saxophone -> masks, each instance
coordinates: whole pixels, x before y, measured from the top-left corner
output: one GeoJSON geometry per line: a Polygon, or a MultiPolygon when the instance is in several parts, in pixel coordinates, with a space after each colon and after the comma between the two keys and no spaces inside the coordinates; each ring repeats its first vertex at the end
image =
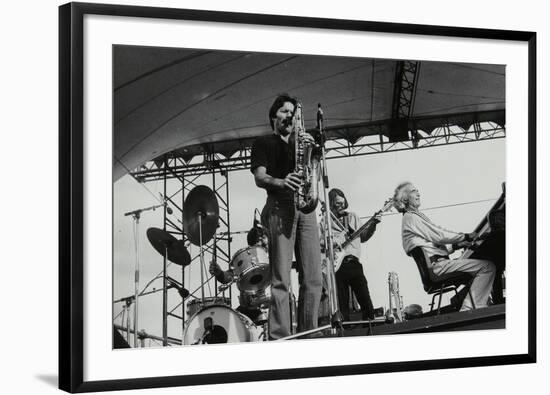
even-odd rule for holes
{"type": "Polygon", "coordinates": [[[295,173],[300,174],[301,178],[300,186],[295,192],[294,198],[297,209],[306,214],[314,211],[318,202],[319,162],[319,155],[313,151],[315,147],[304,139],[304,135],[306,132],[302,115],[302,105],[298,102],[296,106],[294,117],[295,151],[295,173]]]}

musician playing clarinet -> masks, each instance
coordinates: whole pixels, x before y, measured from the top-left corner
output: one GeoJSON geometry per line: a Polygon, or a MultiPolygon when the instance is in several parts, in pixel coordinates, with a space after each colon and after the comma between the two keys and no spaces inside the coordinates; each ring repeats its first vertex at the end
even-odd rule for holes
{"type": "MultiPolygon", "coordinates": [[[[291,335],[291,317],[289,295],[291,266],[294,252],[302,281],[300,285],[298,305],[298,331],[304,331],[316,328],[322,288],[318,227],[315,211],[306,214],[297,209],[294,200],[294,192],[300,185],[302,175],[295,173],[294,118],[297,100],[285,93],[276,98],[269,110],[268,117],[273,133],[269,135],[258,137],[253,143],[251,155],[251,171],[254,175],[255,185],[267,191],[267,199],[261,215],[262,224],[268,233],[272,285],[269,318],[269,340],[275,340],[291,335]]],[[[305,137],[312,145],[315,139],[305,132],[305,137]]]]}
{"type": "MultiPolygon", "coordinates": [[[[361,308],[363,320],[374,319],[374,310],[367,282],[360,259],[361,255],[361,244],[369,240],[376,230],[376,225],[381,221],[381,214],[376,214],[372,219],[371,224],[364,229],[357,238],[351,241],[344,249],[344,258],[335,274],[339,307],[345,321],[349,321],[349,288],[351,288],[361,308]]],[[[359,216],[355,213],[348,210],[348,202],[342,190],[334,188],[329,191],[329,203],[332,216],[331,226],[334,246],[337,250],[354,232],[362,226],[359,216]]],[[[320,225],[322,249],[324,247],[325,233],[324,218],[320,225]]]]}

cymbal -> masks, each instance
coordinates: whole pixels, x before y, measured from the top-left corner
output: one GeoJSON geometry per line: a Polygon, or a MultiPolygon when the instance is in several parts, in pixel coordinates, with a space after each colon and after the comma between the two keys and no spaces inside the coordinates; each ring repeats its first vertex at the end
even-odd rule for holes
{"type": "Polygon", "coordinates": [[[166,249],[167,247],[167,259],[176,264],[182,266],[186,266],[190,264],[191,258],[183,240],[176,239],[173,235],[162,229],[151,227],[146,232],[148,238],[151,244],[155,249],[158,252],[164,257],[166,249]]]}
{"type": "Polygon", "coordinates": [[[202,233],[202,244],[206,244],[214,235],[218,226],[219,214],[219,206],[214,192],[208,186],[200,185],[191,190],[184,203],[183,216],[183,224],[186,235],[190,242],[197,246],[200,245],[201,233],[202,233]],[[199,229],[199,217],[201,224],[202,232],[199,229]]]}

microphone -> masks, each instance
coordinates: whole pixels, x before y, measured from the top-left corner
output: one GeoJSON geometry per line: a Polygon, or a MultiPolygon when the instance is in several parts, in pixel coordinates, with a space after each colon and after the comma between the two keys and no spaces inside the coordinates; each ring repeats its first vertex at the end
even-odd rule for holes
{"type": "Polygon", "coordinates": [[[189,291],[186,288],[180,287],[176,289],[180,295],[183,299],[185,299],[190,295],[189,291]]]}
{"type": "Polygon", "coordinates": [[[173,214],[173,209],[168,206],[168,199],[165,197],[160,193],[159,192],[160,197],[163,201],[162,207],[163,206],[167,207],[166,208],[166,210],[169,215],[173,214]]]}
{"type": "Polygon", "coordinates": [[[184,288],[182,284],[168,276],[167,278],[168,284],[169,282],[168,288],[175,288],[183,299],[186,299],[190,294],[190,292],[185,288],[184,288]]]}
{"type": "Polygon", "coordinates": [[[321,103],[318,103],[317,118],[317,123],[316,127],[317,131],[315,138],[316,142],[318,146],[322,147],[324,146],[326,141],[326,137],[324,127],[324,113],[321,107],[321,103]]]}

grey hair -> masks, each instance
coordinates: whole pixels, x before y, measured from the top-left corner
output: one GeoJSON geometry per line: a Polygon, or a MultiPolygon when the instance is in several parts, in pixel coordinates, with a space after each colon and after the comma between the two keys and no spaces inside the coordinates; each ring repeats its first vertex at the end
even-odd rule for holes
{"type": "Polygon", "coordinates": [[[407,185],[408,186],[413,184],[408,181],[401,183],[396,187],[393,198],[394,202],[394,206],[398,212],[404,213],[408,207],[409,202],[408,201],[408,194],[406,190],[407,185]]]}

